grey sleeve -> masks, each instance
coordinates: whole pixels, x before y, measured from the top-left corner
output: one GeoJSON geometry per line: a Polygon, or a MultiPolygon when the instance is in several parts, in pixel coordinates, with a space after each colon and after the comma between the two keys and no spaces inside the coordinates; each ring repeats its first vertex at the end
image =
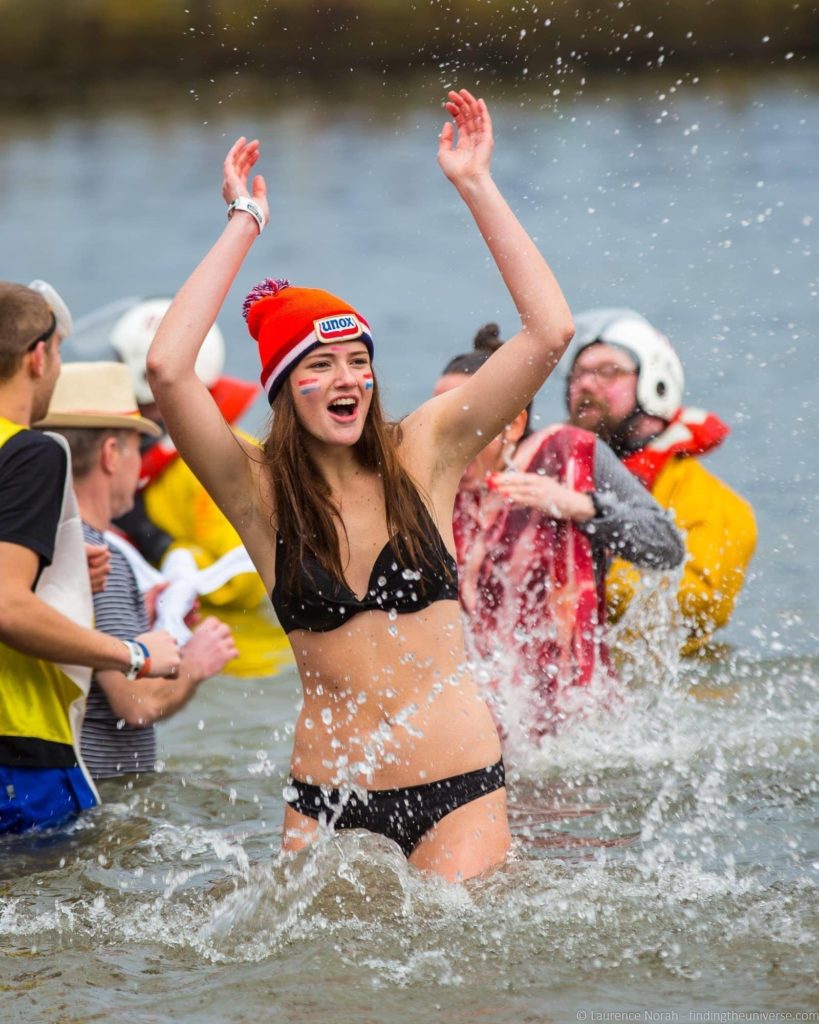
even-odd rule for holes
{"type": "Polygon", "coordinates": [[[673,522],[672,514],[660,507],[637,478],[631,474],[607,445],[598,439],[595,444],[594,468],[595,500],[599,512],[594,518],[578,525],[580,529],[590,537],[594,546],[605,548],[613,556],[621,557],[640,567],[660,569],[674,568],[683,561],[685,550],[683,539],[673,522]]]}

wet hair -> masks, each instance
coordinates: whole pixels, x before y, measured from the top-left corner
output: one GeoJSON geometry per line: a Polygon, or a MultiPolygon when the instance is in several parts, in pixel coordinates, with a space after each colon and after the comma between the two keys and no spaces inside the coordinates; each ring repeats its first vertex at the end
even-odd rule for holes
{"type": "MultiPolygon", "coordinates": [[[[458,374],[469,376],[478,371],[505,342],[501,337],[500,327],[495,322],[489,322],[480,327],[473,338],[473,350],[467,353],[460,354],[449,361],[442,372],[442,376],[458,374]]],[[[532,406],[531,402],[526,406],[527,420],[521,439],[529,436],[532,432],[531,420],[532,406]]]]}
{"type": "Polygon", "coordinates": [[[23,285],[7,282],[0,282],[0,382],[12,378],[20,368],[27,350],[37,338],[47,332],[54,318],[49,306],[39,293],[23,285]]]}
{"type": "MultiPolygon", "coordinates": [[[[341,557],[336,519],[347,533],[339,509],[333,500],[330,488],[305,443],[308,434],[297,418],[291,387],[287,383],[273,400],[271,426],[262,446],[263,464],[269,469],[275,504],[276,526],[287,561],[276,565],[276,577],[299,582],[305,552],[308,548],[321,565],[342,586],[346,585],[341,557]]],[[[378,473],[383,484],[388,532],[393,553],[399,554],[394,542],[400,539],[415,568],[425,567],[435,574],[449,573],[443,565],[431,562],[425,551],[429,533],[428,516],[418,486],[398,460],[397,451],[402,435],[400,424],[387,421],[381,405],[377,380],[373,373],[372,399],[361,436],[353,449],[361,465],[378,473]]]]}

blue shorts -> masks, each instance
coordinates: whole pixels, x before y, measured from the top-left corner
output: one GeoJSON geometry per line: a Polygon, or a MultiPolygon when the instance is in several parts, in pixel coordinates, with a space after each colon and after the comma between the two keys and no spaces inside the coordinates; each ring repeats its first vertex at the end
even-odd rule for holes
{"type": "Polygon", "coordinates": [[[0,835],[59,827],[70,822],[84,810],[97,805],[97,800],[80,768],[17,768],[0,765],[0,835]]]}

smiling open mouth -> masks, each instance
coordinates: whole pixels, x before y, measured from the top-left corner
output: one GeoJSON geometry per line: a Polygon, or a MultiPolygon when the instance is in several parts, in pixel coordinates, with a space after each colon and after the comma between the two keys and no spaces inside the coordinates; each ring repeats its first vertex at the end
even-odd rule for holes
{"type": "Polygon", "coordinates": [[[344,397],[336,399],[328,405],[328,410],[334,418],[344,421],[348,421],[354,419],[356,414],[358,404],[358,400],[353,397],[344,397]]]}

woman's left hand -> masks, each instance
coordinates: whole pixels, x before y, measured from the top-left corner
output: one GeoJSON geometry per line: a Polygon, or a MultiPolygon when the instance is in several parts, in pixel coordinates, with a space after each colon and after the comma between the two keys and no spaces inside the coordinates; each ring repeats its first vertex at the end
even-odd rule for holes
{"type": "Polygon", "coordinates": [[[445,123],[439,137],[438,162],[448,179],[456,184],[460,181],[476,178],[489,173],[494,142],[491,119],[486,105],[482,99],[475,99],[468,90],[450,91],[445,107],[454,120],[445,123]],[[455,128],[459,136],[455,142],[455,128]]]}
{"type": "Polygon", "coordinates": [[[260,145],[258,140],[247,141],[245,137],[240,137],[231,148],[224,161],[222,195],[228,205],[239,197],[251,197],[264,213],[266,225],[269,221],[269,209],[265,179],[260,175],[254,175],[250,190],[248,186],[248,176],[259,157],[260,145]]]}
{"type": "Polygon", "coordinates": [[[551,477],[534,473],[515,472],[493,473],[489,479],[489,487],[513,502],[543,511],[550,518],[571,520],[577,522],[584,522],[593,518],[595,514],[594,504],[587,493],[576,491],[551,477]]]}

